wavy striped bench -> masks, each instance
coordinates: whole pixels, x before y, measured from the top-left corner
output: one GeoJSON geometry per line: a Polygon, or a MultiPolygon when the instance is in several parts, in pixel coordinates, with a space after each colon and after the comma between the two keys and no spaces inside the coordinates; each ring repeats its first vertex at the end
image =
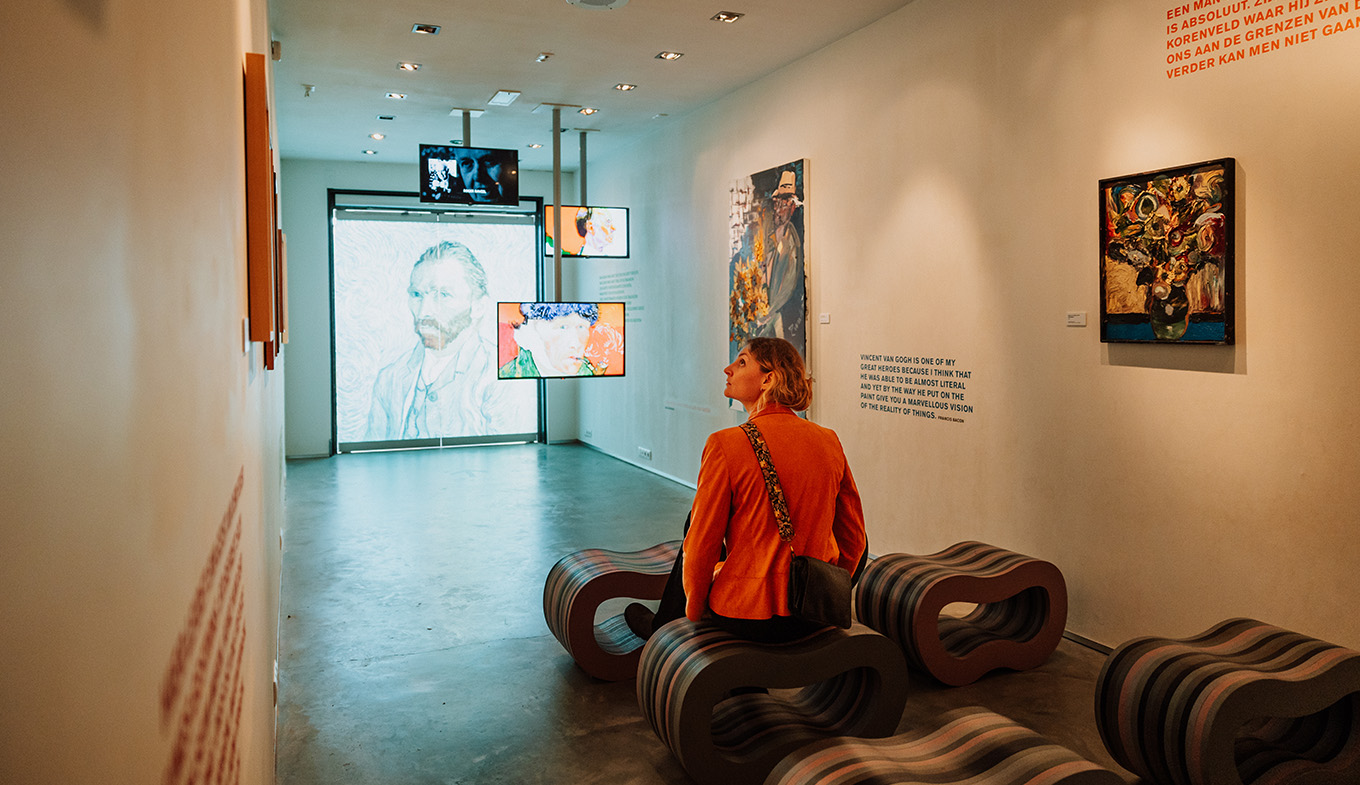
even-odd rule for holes
{"type": "Polygon", "coordinates": [[[645,645],[638,669],[637,691],[640,708],[656,734],[695,781],[704,785],[760,782],[783,756],[813,740],[835,736],[887,736],[895,731],[906,702],[908,673],[901,651],[887,638],[859,624],[848,630],[829,628],[799,641],[776,645],[758,644],[735,637],[713,625],[681,619],[661,627],[645,645]],[[730,694],[743,686],[785,691],[777,694],[730,694]]]}
{"type": "Polygon", "coordinates": [[[856,598],[857,619],[898,642],[911,665],[926,672],[945,685],[958,686],[970,684],[996,668],[1023,670],[1041,665],[1057,647],[1065,627],[1067,608],[1066,584],[1060,571],[1051,563],[979,542],[961,542],[933,555],[887,554],[870,561],[861,578],[856,598]],[[940,616],[945,606],[955,602],[976,603],[978,607],[962,618],[940,616]]]}
{"type": "Polygon", "coordinates": [[[1225,620],[1202,634],[1184,639],[1140,638],[1124,643],[1110,655],[1098,677],[1096,695],[1097,727],[1110,754],[1122,765],[1157,785],[1293,785],[1297,783],[1360,783],[1360,653],[1252,619],[1225,620]]]}
{"type": "Polygon", "coordinates": [[[581,668],[595,678],[608,681],[627,680],[635,676],[643,641],[630,631],[620,613],[596,625],[597,610],[603,601],[616,598],[644,600],[659,599],[682,542],[676,539],[638,552],[618,552],[601,549],[585,549],[564,556],[550,569],[545,583],[543,603],[545,619],[550,630],[581,668]]]}
{"type": "Polygon", "coordinates": [[[883,739],[829,739],[807,745],[784,758],[765,780],[766,785],[877,785],[929,783],[933,785],[1123,785],[1122,778],[1003,716],[978,707],[966,707],[941,714],[938,727],[920,729],[883,739]]]}

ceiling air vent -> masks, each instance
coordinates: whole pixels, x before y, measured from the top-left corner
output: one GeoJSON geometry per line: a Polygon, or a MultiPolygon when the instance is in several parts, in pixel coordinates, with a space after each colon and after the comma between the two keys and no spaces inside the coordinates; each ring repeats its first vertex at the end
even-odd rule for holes
{"type": "Polygon", "coordinates": [[[619,8],[627,4],[628,0],[566,0],[569,4],[586,9],[601,10],[611,10],[619,8]]]}

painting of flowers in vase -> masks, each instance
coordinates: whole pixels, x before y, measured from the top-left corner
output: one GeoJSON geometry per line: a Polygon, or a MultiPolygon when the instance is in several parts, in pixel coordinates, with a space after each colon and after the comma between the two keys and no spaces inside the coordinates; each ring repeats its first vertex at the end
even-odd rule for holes
{"type": "Polygon", "coordinates": [[[1101,341],[1106,342],[1233,344],[1233,293],[1235,160],[1228,158],[1106,180],[1099,182],[1101,242],[1101,341]]]}

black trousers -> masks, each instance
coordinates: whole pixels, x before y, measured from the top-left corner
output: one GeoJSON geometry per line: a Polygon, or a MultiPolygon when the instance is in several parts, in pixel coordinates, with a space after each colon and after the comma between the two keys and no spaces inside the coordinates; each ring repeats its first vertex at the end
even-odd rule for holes
{"type": "MultiPolygon", "coordinates": [[[[796,617],[778,616],[767,619],[743,619],[723,616],[710,611],[704,617],[737,636],[760,643],[781,643],[799,639],[825,627],[796,617]]],[[[686,598],[683,583],[683,549],[677,556],[663,591],[658,608],[654,617],[653,630],[658,629],[666,623],[685,616],[686,598]]],[[[857,580],[867,562],[868,551],[867,547],[852,576],[852,583],[857,580]]],[[[686,535],[691,524],[688,515],[683,529],[686,535]]]]}

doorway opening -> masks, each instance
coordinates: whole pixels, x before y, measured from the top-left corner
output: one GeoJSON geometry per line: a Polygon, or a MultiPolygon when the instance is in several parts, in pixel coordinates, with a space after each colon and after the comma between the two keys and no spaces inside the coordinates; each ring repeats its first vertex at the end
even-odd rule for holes
{"type": "Polygon", "coordinates": [[[496,302],[542,300],[542,199],[526,197],[517,208],[446,207],[421,203],[415,193],[332,190],[329,195],[331,249],[333,441],[338,452],[546,441],[542,380],[498,380],[496,302]]]}

